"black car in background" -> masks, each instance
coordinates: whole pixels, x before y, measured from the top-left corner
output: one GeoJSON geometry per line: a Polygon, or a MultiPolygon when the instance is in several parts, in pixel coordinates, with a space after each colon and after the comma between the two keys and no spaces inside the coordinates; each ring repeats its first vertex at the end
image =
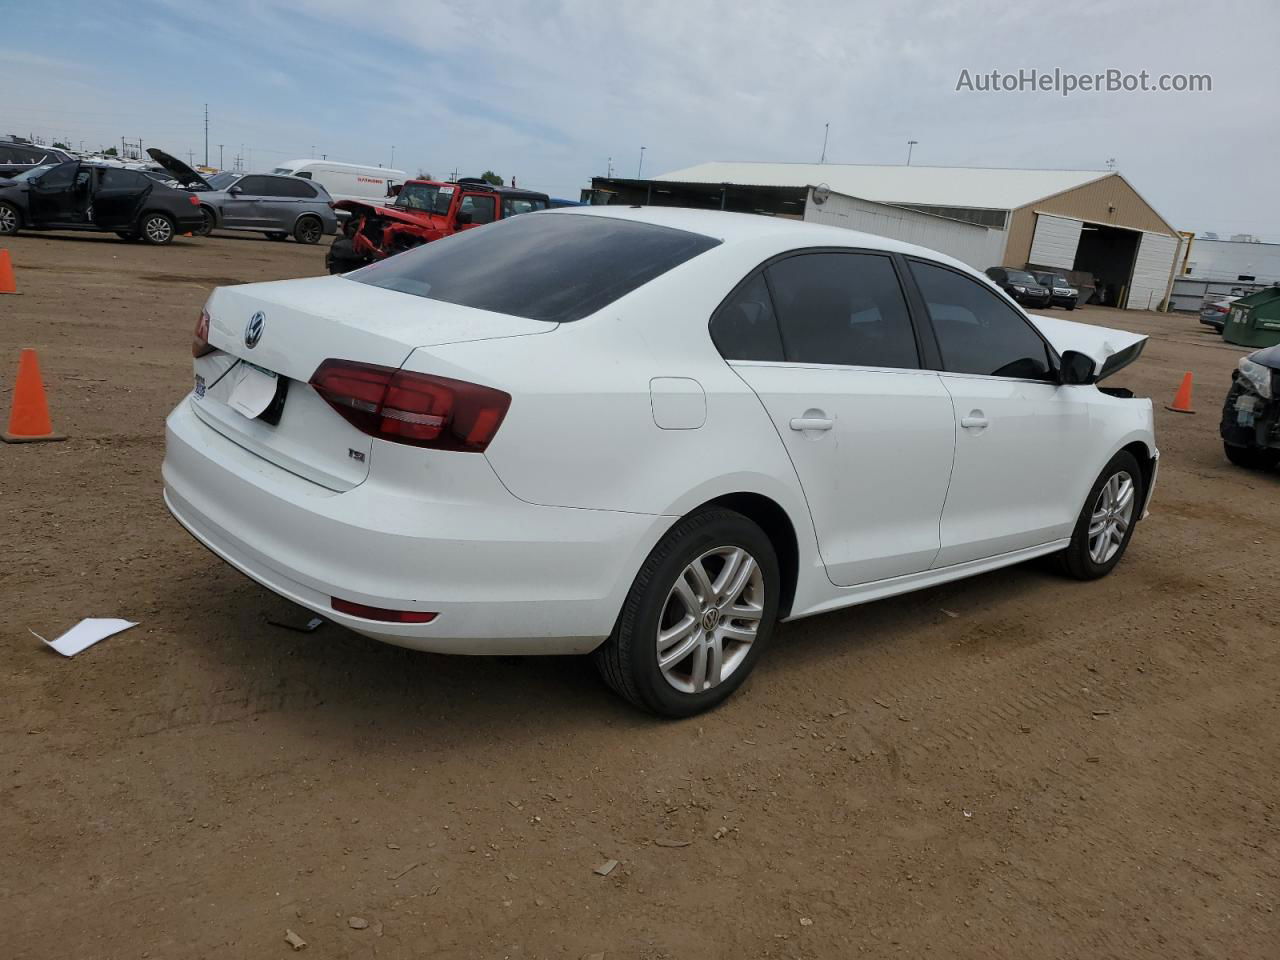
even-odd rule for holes
{"type": "Polygon", "coordinates": [[[1220,431],[1227,459],[1237,466],[1256,469],[1272,469],[1280,464],[1280,345],[1258,350],[1240,359],[1232,376],[1232,382],[1224,402],[1220,431]]]}
{"type": "Polygon", "coordinates": [[[1033,275],[1039,284],[1051,290],[1051,305],[1060,306],[1073,311],[1077,304],[1079,292],[1063,275],[1045,271],[1035,271],[1033,275]]]}
{"type": "Polygon", "coordinates": [[[74,159],[71,155],[60,149],[5,139],[0,141],[0,182],[40,165],[65,162],[74,159]]]}
{"type": "Polygon", "coordinates": [[[985,270],[986,275],[998,286],[1011,296],[1018,303],[1027,306],[1044,308],[1050,305],[1052,297],[1051,289],[1040,284],[1032,274],[1024,270],[1006,267],[992,267],[985,270]]]}
{"type": "Polygon", "coordinates": [[[198,199],[190,191],[175,189],[150,178],[140,171],[110,165],[72,161],[34,167],[8,180],[0,180],[0,237],[14,234],[21,230],[82,230],[114,232],[126,240],[142,240],[156,245],[168,244],[176,234],[197,232],[204,225],[198,199]]]}

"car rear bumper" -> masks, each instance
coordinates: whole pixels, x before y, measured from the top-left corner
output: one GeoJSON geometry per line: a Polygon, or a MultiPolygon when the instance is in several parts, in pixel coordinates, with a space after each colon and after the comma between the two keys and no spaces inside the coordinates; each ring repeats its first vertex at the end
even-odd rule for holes
{"type": "MultiPolygon", "coordinates": [[[[536,506],[517,499],[505,490],[482,455],[439,454],[461,459],[466,481],[449,483],[437,496],[371,477],[355,488],[340,494],[303,479],[242,448],[197,418],[185,398],[167,419],[163,472],[165,504],[177,520],[211,551],[268,589],[356,632],[397,645],[443,653],[484,654],[565,654],[589,652],[609,634],[634,573],[671,519],[642,514],[536,506]],[[375,607],[437,613],[435,620],[424,624],[385,623],[336,612],[330,606],[333,597],[375,607]]],[[[420,472],[424,488],[433,472],[420,472]]],[[[386,450],[384,462],[402,451],[386,450]]]]}

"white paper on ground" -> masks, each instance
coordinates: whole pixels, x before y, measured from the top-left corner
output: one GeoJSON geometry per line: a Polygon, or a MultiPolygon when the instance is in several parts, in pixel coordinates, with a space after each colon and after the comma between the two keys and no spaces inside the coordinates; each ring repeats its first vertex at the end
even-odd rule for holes
{"type": "Polygon", "coordinates": [[[28,631],[64,656],[71,657],[101,640],[137,625],[137,623],[121,619],[102,618],[100,619],[85,619],[53,641],[48,640],[33,630],[28,631]]]}
{"type": "Polygon", "coordinates": [[[238,378],[227,401],[228,405],[250,419],[254,419],[264,412],[274,399],[277,383],[273,375],[243,361],[235,374],[238,378]]]}

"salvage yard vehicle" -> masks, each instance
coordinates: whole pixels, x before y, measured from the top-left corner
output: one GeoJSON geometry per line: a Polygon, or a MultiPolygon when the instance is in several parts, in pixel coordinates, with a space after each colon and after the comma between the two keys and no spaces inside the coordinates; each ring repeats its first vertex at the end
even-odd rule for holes
{"type": "Polygon", "coordinates": [[[1029,272],[1008,267],[991,267],[986,270],[986,275],[1019,304],[1041,308],[1051,306],[1052,290],[1044,286],[1029,272]]]}
{"type": "Polygon", "coordinates": [[[343,228],[343,236],[334,241],[326,254],[326,266],[330,273],[343,273],[457,232],[523,213],[546,210],[550,203],[546,194],[509,187],[495,186],[477,178],[462,178],[454,184],[423,180],[410,180],[402,186],[392,205],[382,206],[356,201],[338,201],[336,210],[351,214],[343,228]]]}
{"type": "Polygon", "coordinates": [[[271,240],[284,240],[291,235],[298,243],[315,244],[324,236],[337,233],[337,221],[333,202],[323,186],[292,176],[257,174],[223,173],[204,176],[163,151],[152,148],[147,151],[178,184],[198,193],[202,223],[196,234],[206,236],[216,229],[264,233],[271,240]]]}
{"type": "Polygon", "coordinates": [[[1241,467],[1269,469],[1280,465],[1280,344],[1256,351],[1241,359],[1232,375],[1232,384],[1225,399],[1220,429],[1226,456],[1231,463],[1241,467]]]}
{"type": "Polygon", "coordinates": [[[1199,316],[1201,324],[1211,327],[1220,333],[1223,331],[1232,304],[1241,298],[1237,296],[1230,296],[1224,298],[1208,300],[1202,305],[1199,316]]]}
{"type": "Polygon", "coordinates": [[[394,195],[394,191],[407,179],[406,171],[381,167],[343,163],[321,159],[300,159],[285,162],[270,172],[277,175],[289,175],[309,180],[324,187],[335,201],[368,199],[378,201],[394,195]]]}
{"type": "Polygon", "coordinates": [[[72,155],[61,149],[3,138],[0,142],[0,178],[11,178],[34,167],[65,162],[75,159],[72,155]]]}
{"type": "Polygon", "coordinates": [[[450,237],[346,275],[216,288],[200,315],[193,341],[195,388],[168,417],[163,478],[166,507],[198,541],[263,586],[360,634],[409,648],[455,654],[592,654],[609,686],[636,705],[664,716],[689,716],[719,703],[740,685],[767,649],[776,623],[905,593],[1052,554],[1073,578],[1101,578],[1118,564],[1153,493],[1157,462],[1151,401],[1096,384],[1138,358],[1146,337],[1050,317],[1029,317],[982,276],[948,256],[880,236],[778,218],[673,208],[577,207],[522,216],[450,237]]]}
{"type": "Polygon", "coordinates": [[[1051,305],[1063,307],[1068,310],[1074,310],[1077,304],[1078,296],[1078,290],[1070,284],[1066,277],[1055,273],[1043,271],[1036,271],[1031,274],[1039,284],[1051,292],[1051,305]]]}
{"type": "Polygon", "coordinates": [[[195,194],[160,183],[140,171],[73,160],[66,162],[35,167],[8,180],[0,180],[0,236],[16,234],[19,230],[71,230],[116,232],[122,239],[139,240],[158,245],[168,244],[176,234],[196,232],[203,222],[195,194]]]}

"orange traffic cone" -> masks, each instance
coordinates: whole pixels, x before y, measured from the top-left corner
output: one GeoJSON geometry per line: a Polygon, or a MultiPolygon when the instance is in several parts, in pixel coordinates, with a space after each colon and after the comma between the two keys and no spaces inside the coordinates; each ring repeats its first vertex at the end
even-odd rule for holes
{"type": "Polygon", "coordinates": [[[0,294],[16,294],[17,290],[9,251],[0,248],[0,294]]]}
{"type": "Polygon", "coordinates": [[[1192,407],[1192,372],[1186,372],[1172,405],[1167,405],[1166,409],[1175,412],[1190,414],[1196,413],[1192,407]]]}
{"type": "Polygon", "coordinates": [[[13,443],[64,440],[66,436],[54,433],[50,417],[35,350],[28,348],[21,351],[18,373],[13,395],[12,407],[8,430],[0,435],[5,442],[13,443]]]}

